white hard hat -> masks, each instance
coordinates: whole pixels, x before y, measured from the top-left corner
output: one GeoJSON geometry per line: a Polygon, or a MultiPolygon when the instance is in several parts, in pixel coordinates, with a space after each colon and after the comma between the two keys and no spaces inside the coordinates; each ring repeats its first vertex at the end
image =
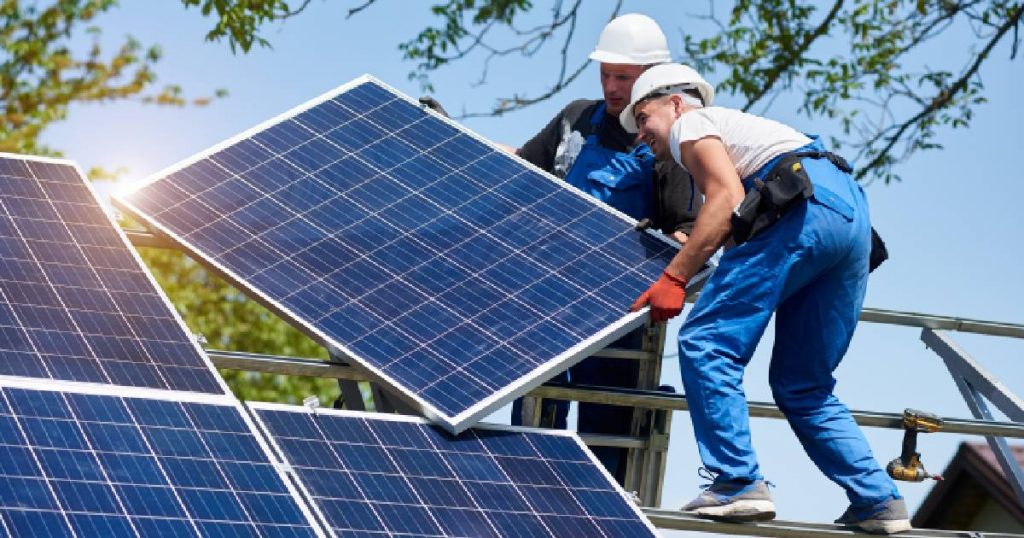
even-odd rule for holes
{"type": "Polygon", "coordinates": [[[646,70],[633,84],[630,102],[619,115],[620,123],[627,132],[634,133],[638,131],[634,116],[634,108],[637,103],[649,97],[659,94],[665,95],[677,93],[681,93],[687,89],[697,89],[705,106],[711,106],[714,98],[714,88],[691,67],[681,64],[673,63],[654,66],[646,70]]]}
{"type": "Polygon", "coordinates": [[[588,58],[603,63],[641,65],[649,65],[670,62],[671,58],[668,48],[666,37],[656,22],[646,15],[631,13],[616,17],[606,25],[601,34],[595,49],[588,58]]]}

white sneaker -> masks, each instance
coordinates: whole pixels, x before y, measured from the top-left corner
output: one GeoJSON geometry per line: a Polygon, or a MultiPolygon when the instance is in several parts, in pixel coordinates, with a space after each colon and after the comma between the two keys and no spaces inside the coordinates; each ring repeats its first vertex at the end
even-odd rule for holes
{"type": "Polygon", "coordinates": [[[762,521],[773,520],[776,514],[774,505],[766,482],[761,479],[750,484],[713,483],[695,499],[682,507],[681,511],[703,517],[739,522],[762,521]]]}
{"type": "Polygon", "coordinates": [[[871,506],[856,507],[852,505],[834,522],[838,524],[851,527],[856,527],[868,532],[878,534],[894,534],[908,531],[912,529],[904,499],[887,499],[887,500],[871,506]]]}

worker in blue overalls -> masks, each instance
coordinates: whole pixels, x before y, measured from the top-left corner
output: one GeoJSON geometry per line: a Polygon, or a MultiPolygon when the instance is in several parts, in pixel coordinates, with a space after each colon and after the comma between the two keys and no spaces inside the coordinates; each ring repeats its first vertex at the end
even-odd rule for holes
{"type": "MultiPolygon", "coordinates": [[[[639,14],[627,14],[612,20],[604,29],[590,58],[599,62],[603,100],[578,100],[569,104],[539,133],[515,151],[520,157],[561,178],[573,186],[636,219],[651,218],[654,227],[684,243],[702,201],[690,177],[681,167],[669,161],[656,163],[653,152],[620,126],[619,114],[628,103],[633,81],[650,66],[670,61],[666,37],[653,19],[639,14]]],[[[636,388],[639,371],[638,361],[626,359],[588,358],[554,380],[591,385],[636,388]]],[[[583,403],[579,407],[577,430],[586,433],[629,435],[632,425],[632,408],[583,403]]],[[[595,453],[612,475],[621,482],[624,478],[626,449],[595,446],[595,453]]],[[[546,427],[565,428],[569,402],[546,400],[542,409],[541,424],[546,427]]],[[[613,347],[641,349],[644,332],[641,328],[615,343],[613,347]]],[[[523,424],[523,400],[516,400],[513,409],[512,424],[523,424]]]]}
{"type": "Polygon", "coordinates": [[[768,379],[776,402],[817,468],[845,490],[851,505],[836,522],[883,534],[911,529],[906,507],[894,483],[880,467],[848,409],[835,397],[833,372],[845,354],[857,323],[866,289],[872,240],[866,197],[843,159],[825,150],[821,142],[780,123],[732,109],[712,107],[713,88],[690,67],[670,63],[647,70],[633,85],[631,100],[619,119],[627,130],[639,133],[661,159],[672,159],[690,171],[706,198],[688,241],[649,290],[632,305],[635,311],[649,305],[652,320],[666,320],[682,312],[686,283],[722,245],[727,249],[679,332],[680,368],[701,460],[713,478],[707,489],[682,509],[701,516],[748,520],[772,519],[776,510],[751,445],[748,411],[742,386],[743,371],[774,312],[776,333],[768,379]]]}

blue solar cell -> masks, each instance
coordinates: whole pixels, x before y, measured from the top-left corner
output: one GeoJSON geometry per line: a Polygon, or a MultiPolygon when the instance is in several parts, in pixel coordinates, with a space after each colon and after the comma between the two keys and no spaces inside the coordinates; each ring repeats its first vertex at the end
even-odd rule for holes
{"type": "Polygon", "coordinates": [[[329,346],[351,350],[353,363],[386,375],[421,406],[456,432],[516,395],[506,388],[514,384],[521,393],[582,357],[567,354],[568,349],[595,347],[612,337],[610,327],[638,321],[624,316],[635,295],[618,292],[609,283],[655,280],[674,251],[668,244],[632,229],[630,221],[440,118],[373,80],[359,81],[178,170],[117,198],[117,203],[144,221],[163,226],[187,249],[219,265],[240,286],[281,307],[292,322],[314,327],[329,346]],[[416,346],[395,345],[396,340],[412,340],[416,346]]]}
{"type": "Polygon", "coordinates": [[[583,536],[620,538],[656,536],[653,528],[573,436],[549,431],[516,429],[471,429],[455,437],[414,418],[386,418],[364,413],[325,411],[314,414],[296,407],[255,404],[251,406],[295,472],[299,482],[334,532],[342,537],[359,531],[374,530],[411,536],[487,536],[504,537],[583,536]],[[571,484],[562,476],[565,471],[573,473],[571,484]]]}
{"type": "Polygon", "coordinates": [[[19,536],[46,535],[148,536],[171,531],[204,536],[316,536],[308,516],[269,459],[235,405],[178,402],[5,387],[0,390],[0,476],[0,515],[7,531],[19,536]]]}
{"type": "Polygon", "coordinates": [[[8,375],[218,393],[224,390],[211,364],[191,342],[189,336],[129,248],[73,165],[3,156],[0,167],[5,172],[0,183],[0,303],[0,348],[6,357],[0,363],[0,374],[8,375]],[[165,353],[167,346],[175,346],[174,353],[165,353]]]}

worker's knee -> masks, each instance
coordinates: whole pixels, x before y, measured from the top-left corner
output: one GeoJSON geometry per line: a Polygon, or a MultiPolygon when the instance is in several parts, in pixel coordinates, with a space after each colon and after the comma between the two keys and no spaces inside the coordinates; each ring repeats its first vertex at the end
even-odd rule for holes
{"type": "Polygon", "coordinates": [[[780,375],[769,375],[769,382],[775,402],[781,411],[788,416],[805,416],[818,413],[832,400],[832,384],[809,384],[805,382],[797,382],[780,375]]]}

